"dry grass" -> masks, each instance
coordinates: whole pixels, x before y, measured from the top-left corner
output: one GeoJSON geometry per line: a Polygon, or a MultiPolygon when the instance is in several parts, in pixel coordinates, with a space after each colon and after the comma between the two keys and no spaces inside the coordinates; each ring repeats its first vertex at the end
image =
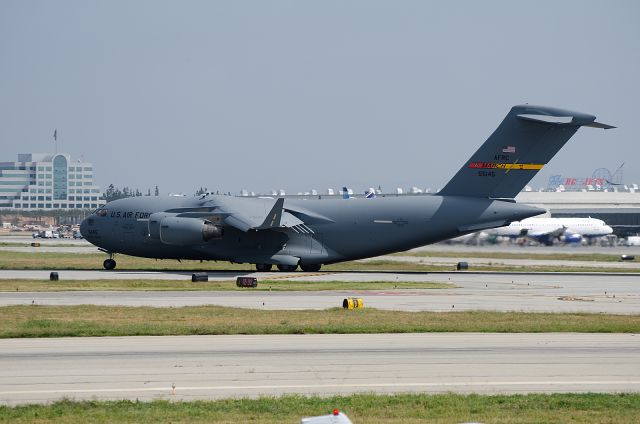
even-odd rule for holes
{"type": "MultiPolygon", "coordinates": [[[[27,254],[18,252],[0,251],[0,269],[27,269],[68,270],[72,269],[81,270],[102,270],[102,263],[107,256],[102,254],[49,253],[49,252],[27,254]]],[[[233,264],[226,262],[204,261],[193,261],[159,260],[133,257],[124,255],[116,255],[118,270],[189,271],[255,271],[254,265],[248,264],[233,264]]],[[[404,262],[384,260],[372,260],[370,261],[353,261],[325,266],[321,269],[326,272],[337,271],[349,271],[430,272],[453,271],[455,267],[449,266],[424,264],[413,262],[404,262]]],[[[478,266],[475,270],[509,272],[592,272],[639,273],[640,269],[567,267],[560,264],[556,266],[519,266],[494,264],[485,266],[478,266]]]]}
{"type": "MultiPolygon", "coordinates": [[[[116,307],[87,305],[77,306],[53,306],[21,305],[0,308],[0,338],[32,337],[159,335],[276,334],[418,333],[425,332],[488,332],[511,333],[528,332],[640,333],[640,315],[624,315],[539,313],[499,312],[406,312],[371,309],[357,310],[345,310],[341,309],[288,311],[232,308],[217,306],[205,306],[170,308],[136,307],[116,307]]],[[[336,303],[342,301],[338,295],[336,303]]]]}
{"type": "MultiPolygon", "coordinates": [[[[258,288],[238,288],[234,280],[199,282],[191,283],[191,274],[186,273],[183,280],[60,280],[56,281],[12,279],[0,280],[0,292],[38,292],[61,291],[207,291],[213,290],[218,291],[311,291],[334,290],[378,290],[401,289],[429,289],[456,288],[454,284],[435,282],[404,282],[382,281],[295,281],[288,279],[268,280],[259,280],[258,288]]],[[[302,274],[293,278],[302,278],[302,274]]]]}

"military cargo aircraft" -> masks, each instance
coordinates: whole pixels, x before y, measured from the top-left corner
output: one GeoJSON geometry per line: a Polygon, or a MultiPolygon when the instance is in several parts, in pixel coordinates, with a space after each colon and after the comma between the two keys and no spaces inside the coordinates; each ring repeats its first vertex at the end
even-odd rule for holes
{"type": "Polygon", "coordinates": [[[592,115],[555,108],[524,104],[513,107],[496,130],[438,193],[430,195],[380,196],[374,201],[346,201],[339,199],[248,198],[207,194],[197,197],[136,197],[116,200],[100,208],[81,223],[81,234],[89,241],[109,255],[103,264],[106,269],[114,269],[117,265],[112,256],[116,253],[149,258],[170,259],[213,260],[255,264],[257,271],[269,271],[275,264],[280,271],[318,271],[322,265],[398,252],[485,229],[500,227],[526,218],[544,213],[543,209],[515,203],[514,197],[582,126],[606,129],[614,127],[596,122],[592,115]]]}

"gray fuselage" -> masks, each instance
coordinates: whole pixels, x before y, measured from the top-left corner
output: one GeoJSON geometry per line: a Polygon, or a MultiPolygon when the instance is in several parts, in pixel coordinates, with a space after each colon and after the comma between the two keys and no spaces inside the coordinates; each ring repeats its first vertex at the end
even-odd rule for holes
{"type": "Polygon", "coordinates": [[[286,258],[299,258],[300,264],[323,264],[370,257],[410,249],[486,228],[496,227],[545,212],[540,209],[505,201],[453,196],[423,195],[419,196],[380,197],[373,199],[285,199],[284,209],[301,213],[305,218],[305,231],[284,227],[275,229],[242,231],[232,226],[222,225],[224,232],[221,238],[186,246],[178,246],[164,243],[161,239],[150,237],[148,217],[157,212],[224,205],[226,209],[242,211],[246,214],[266,215],[275,201],[269,198],[239,198],[227,196],[209,196],[205,199],[178,197],[142,197],[122,199],[108,203],[102,215],[94,214],[82,223],[81,231],[87,240],[109,252],[152,258],[197,259],[257,263],[288,263],[286,258]]]}

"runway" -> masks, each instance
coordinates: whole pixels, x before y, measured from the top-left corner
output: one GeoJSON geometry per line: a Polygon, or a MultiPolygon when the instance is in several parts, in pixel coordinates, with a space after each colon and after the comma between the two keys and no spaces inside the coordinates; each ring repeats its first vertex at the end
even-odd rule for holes
{"type": "MultiPolygon", "coordinates": [[[[626,261],[620,261],[616,262],[608,261],[561,260],[551,259],[544,260],[536,259],[534,254],[530,259],[484,258],[479,258],[471,256],[463,255],[456,257],[440,257],[434,256],[428,257],[400,255],[388,255],[361,260],[362,262],[383,260],[385,261],[406,262],[427,265],[442,265],[451,266],[453,270],[458,262],[467,262],[471,269],[477,269],[481,270],[487,266],[500,266],[523,267],[535,266],[538,267],[554,267],[583,268],[587,271],[594,269],[601,269],[640,270],[640,262],[626,261]]],[[[469,252],[468,255],[473,255],[475,252],[469,252]]]]}
{"type": "MultiPolygon", "coordinates": [[[[578,312],[628,314],[640,314],[640,276],[631,274],[513,274],[497,273],[485,274],[455,273],[361,273],[342,272],[309,274],[299,273],[249,273],[257,277],[259,281],[277,277],[310,282],[339,280],[356,282],[369,281],[400,281],[444,282],[453,284],[455,288],[443,289],[336,290],[332,291],[274,291],[249,289],[236,291],[91,291],[25,292],[5,291],[0,297],[0,306],[23,304],[58,305],[73,305],[90,304],[99,305],[171,307],[209,305],[264,309],[298,310],[307,309],[323,309],[340,306],[345,297],[354,296],[363,298],[367,307],[391,310],[418,311],[484,310],[495,311],[560,312],[578,312]]],[[[60,279],[68,279],[70,274],[90,280],[94,275],[127,278],[190,279],[190,273],[174,273],[83,271],[60,271],[60,279]]],[[[246,273],[210,273],[210,279],[229,280],[246,273]]],[[[14,275],[39,275],[48,278],[48,273],[37,271],[2,271],[3,277],[8,272],[14,275]]]]}
{"type": "Polygon", "coordinates": [[[51,401],[65,397],[79,399],[174,399],[186,400],[295,393],[324,395],[359,392],[466,392],[485,393],[565,392],[636,392],[640,390],[640,345],[637,335],[619,334],[404,334],[224,336],[22,339],[0,340],[0,403],[13,404],[51,401]]]}

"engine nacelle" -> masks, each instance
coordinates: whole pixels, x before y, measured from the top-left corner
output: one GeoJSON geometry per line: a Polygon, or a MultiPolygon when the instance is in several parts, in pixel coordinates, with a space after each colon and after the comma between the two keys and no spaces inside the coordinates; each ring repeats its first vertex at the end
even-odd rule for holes
{"type": "Polygon", "coordinates": [[[174,217],[166,217],[161,219],[159,229],[159,237],[162,242],[166,244],[183,246],[199,244],[215,239],[220,239],[223,235],[223,229],[206,220],[195,218],[174,217]]]}
{"type": "Polygon", "coordinates": [[[164,212],[158,212],[150,215],[148,221],[148,233],[150,238],[156,239],[160,239],[160,230],[161,222],[164,218],[169,217],[175,217],[175,214],[168,213],[164,212]]]}

